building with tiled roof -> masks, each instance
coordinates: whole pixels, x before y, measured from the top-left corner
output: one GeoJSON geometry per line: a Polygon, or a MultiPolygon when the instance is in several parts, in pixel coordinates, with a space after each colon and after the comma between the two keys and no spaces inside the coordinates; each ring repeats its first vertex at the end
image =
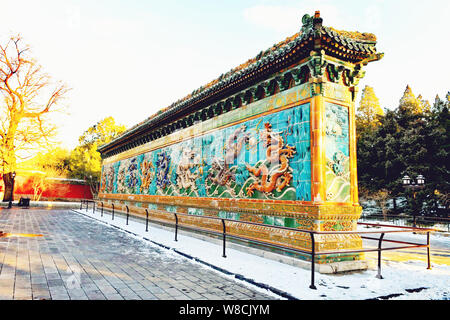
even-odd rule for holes
{"type": "MultiPolygon", "coordinates": [[[[141,215],[149,213],[152,218],[160,222],[173,223],[174,215],[182,226],[221,233],[226,219],[228,234],[250,241],[263,241],[273,248],[281,246],[297,249],[297,258],[308,260],[310,256],[298,252],[310,252],[313,245],[317,252],[328,250],[359,249],[363,243],[357,234],[333,234],[321,235],[313,242],[309,233],[291,230],[336,231],[353,231],[361,212],[358,197],[356,153],[355,102],[358,81],[364,76],[363,66],[382,58],[383,54],[377,53],[375,35],[368,33],[340,31],[324,25],[319,12],[303,17],[300,31],[222,75],[136,125],[109,143],[99,148],[103,161],[99,199],[102,206],[141,215]]],[[[318,263],[341,262],[340,270],[352,270],[367,267],[358,252],[318,255],[318,263]]]]}
{"type": "MultiPolygon", "coordinates": [[[[278,43],[237,67],[221,75],[216,79],[197,89],[187,96],[160,110],[156,113],[128,130],[116,139],[107,144],[100,147],[99,151],[105,156],[113,154],[158,138],[185,126],[192,122],[193,117],[200,118],[200,113],[215,103],[225,103],[224,97],[230,96],[244,86],[251,86],[257,84],[290,65],[308,56],[310,52],[314,51],[319,53],[323,50],[325,54],[353,64],[362,65],[381,58],[383,54],[378,54],[376,50],[376,35],[368,33],[340,31],[330,27],[323,26],[321,16],[317,11],[314,17],[305,14],[302,20],[303,25],[300,31],[294,35],[278,43]]],[[[348,81],[352,80],[354,75],[348,74],[348,81]]]]}

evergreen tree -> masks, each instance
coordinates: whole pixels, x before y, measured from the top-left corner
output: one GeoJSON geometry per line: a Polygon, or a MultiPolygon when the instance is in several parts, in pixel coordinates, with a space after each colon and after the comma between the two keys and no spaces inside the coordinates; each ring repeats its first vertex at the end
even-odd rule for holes
{"type": "Polygon", "coordinates": [[[450,173],[449,162],[450,139],[449,135],[450,121],[450,116],[449,112],[450,106],[450,91],[445,101],[440,99],[437,95],[435,102],[432,107],[428,119],[428,123],[429,129],[426,141],[428,148],[428,152],[426,160],[430,167],[427,173],[426,187],[425,189],[428,195],[427,204],[430,208],[436,209],[438,204],[444,206],[448,209],[450,205],[450,173]]]}
{"type": "Polygon", "coordinates": [[[358,110],[356,114],[356,125],[360,132],[368,128],[374,128],[380,124],[380,119],[384,114],[384,112],[380,105],[378,97],[376,96],[373,88],[367,85],[363,90],[361,99],[358,110]]]}
{"type": "Polygon", "coordinates": [[[419,108],[423,114],[429,114],[431,111],[431,106],[428,100],[424,100],[421,94],[417,98],[419,104],[419,108]]]}
{"type": "Polygon", "coordinates": [[[429,105],[428,101],[423,100],[421,95],[420,95],[416,98],[408,84],[407,86],[401,99],[400,98],[399,107],[399,111],[401,112],[415,114],[415,115],[419,114],[423,114],[424,112],[428,107],[429,110],[429,105]]]}
{"type": "Polygon", "coordinates": [[[446,203],[448,209],[448,200],[450,175],[448,166],[449,162],[448,152],[449,148],[449,143],[448,130],[450,126],[450,121],[448,113],[449,101],[443,101],[437,98],[432,108],[414,109],[403,108],[400,104],[398,111],[398,121],[402,126],[401,143],[399,147],[401,159],[404,164],[404,172],[414,178],[420,174],[426,177],[425,188],[416,193],[416,198],[412,197],[412,192],[405,190],[404,193],[409,199],[409,211],[412,212],[420,207],[424,214],[435,214],[438,203],[438,200],[441,205],[446,203]],[[423,202],[425,205],[422,209],[423,202]]]}
{"type": "Polygon", "coordinates": [[[379,118],[380,123],[377,127],[373,127],[360,132],[357,143],[358,178],[360,189],[370,197],[382,189],[388,189],[394,197],[400,190],[396,182],[398,177],[392,172],[398,172],[403,170],[403,165],[398,155],[400,144],[401,127],[398,124],[396,111],[387,110],[385,115],[379,118]]]}
{"type": "Polygon", "coordinates": [[[449,158],[450,142],[448,134],[450,123],[449,109],[450,92],[447,96],[445,102],[437,97],[433,107],[419,95],[416,99],[411,89],[408,85],[397,109],[387,111],[384,116],[378,118],[380,123],[376,126],[368,126],[364,130],[360,129],[357,144],[358,177],[361,194],[374,198],[383,189],[387,189],[392,197],[406,196],[408,200],[408,205],[403,211],[410,214],[415,213],[425,204],[422,211],[426,214],[433,214],[438,205],[445,205],[448,210],[450,196],[449,187],[450,183],[449,158]],[[403,187],[401,179],[406,174],[415,179],[420,174],[426,177],[425,188],[414,194],[403,187]]]}
{"type": "Polygon", "coordinates": [[[367,86],[363,89],[361,99],[356,116],[357,144],[358,177],[359,181],[359,192],[361,197],[365,198],[369,197],[378,191],[382,183],[380,179],[378,164],[380,163],[376,148],[373,147],[378,143],[376,133],[383,117],[384,113],[381,107],[378,99],[372,87],[367,86]]]}

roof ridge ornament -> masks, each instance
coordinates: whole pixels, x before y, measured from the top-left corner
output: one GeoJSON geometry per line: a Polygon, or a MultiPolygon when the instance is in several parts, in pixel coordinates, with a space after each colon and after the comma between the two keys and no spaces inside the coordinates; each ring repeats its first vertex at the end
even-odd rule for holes
{"type": "Polygon", "coordinates": [[[315,11],[315,13],[313,17],[308,14],[303,15],[302,20],[302,26],[301,31],[299,35],[300,36],[306,33],[311,30],[317,31],[315,33],[322,28],[322,24],[323,20],[320,16],[320,11],[315,11]]]}
{"type": "Polygon", "coordinates": [[[302,33],[309,29],[312,29],[313,25],[313,18],[308,14],[304,14],[302,18],[302,26],[301,31],[302,33]]]}
{"type": "MultiPolygon", "coordinates": [[[[274,45],[266,50],[260,51],[257,56],[236,67],[222,74],[216,79],[198,88],[183,98],[160,110],[110,142],[97,148],[103,155],[116,154],[130,141],[143,132],[154,131],[156,135],[160,135],[161,129],[167,126],[166,122],[179,121],[176,119],[185,117],[187,113],[191,115],[205,109],[211,109],[208,105],[213,104],[220,100],[225,100],[227,96],[235,95],[235,91],[240,91],[242,86],[261,81],[273,74],[284,70],[294,63],[298,62],[312,54],[310,65],[305,66],[311,70],[311,74],[320,82],[328,65],[324,61],[325,52],[329,55],[353,64],[365,65],[373,61],[380,60],[384,55],[376,52],[376,36],[370,33],[351,32],[337,30],[331,27],[323,26],[323,20],[318,9],[313,15],[304,14],[301,20],[302,26],[299,32],[274,45]]],[[[340,70],[336,74],[335,66],[329,66],[337,80],[340,70]]],[[[353,81],[348,80],[349,85],[353,85],[353,81]]],[[[295,79],[296,83],[301,80],[295,79]]],[[[357,75],[353,75],[354,80],[357,75]]]]}

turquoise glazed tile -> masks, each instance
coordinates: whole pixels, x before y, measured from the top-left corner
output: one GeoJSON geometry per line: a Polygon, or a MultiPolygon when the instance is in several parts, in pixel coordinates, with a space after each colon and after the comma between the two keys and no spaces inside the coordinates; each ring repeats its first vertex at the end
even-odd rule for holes
{"type": "Polygon", "coordinates": [[[284,218],[284,225],[285,227],[294,228],[298,227],[298,224],[294,218],[286,218],[288,217],[284,218]]]}
{"type": "MultiPolygon", "coordinates": [[[[116,193],[209,197],[301,200],[309,197],[309,191],[305,191],[310,185],[310,144],[309,103],[256,118],[225,128],[216,130],[209,133],[128,159],[119,161],[113,164],[102,168],[102,187],[116,193]],[[276,180],[280,170],[292,175],[292,181],[279,192],[273,189],[272,192],[267,191],[271,182],[276,180]],[[153,176],[147,187],[142,189],[143,177],[141,164],[145,161],[150,161],[153,166],[153,176]],[[284,149],[292,148],[292,154],[276,154],[280,146],[284,149]],[[192,151],[193,156],[189,158],[187,150],[192,151]],[[160,157],[168,161],[157,162],[160,157]],[[247,165],[253,168],[251,172],[247,165]],[[108,169],[112,174],[107,175],[108,169]]],[[[211,129],[221,123],[229,123],[243,118],[238,109],[227,114],[217,117],[212,121],[204,121],[204,129],[211,129]]],[[[240,110],[251,115],[267,109],[266,100],[240,110]]]]}
{"type": "Polygon", "coordinates": [[[326,174],[326,192],[328,201],[347,202],[350,196],[350,174],[349,151],[349,119],[348,108],[330,103],[325,103],[325,129],[326,133],[325,140],[325,154],[327,163],[326,174]]]}
{"type": "Polygon", "coordinates": [[[269,225],[274,225],[274,221],[275,217],[271,216],[263,216],[263,223],[269,225]]]}
{"type": "Polygon", "coordinates": [[[274,225],[277,226],[283,226],[284,228],[285,224],[284,217],[274,217],[274,225]]]}

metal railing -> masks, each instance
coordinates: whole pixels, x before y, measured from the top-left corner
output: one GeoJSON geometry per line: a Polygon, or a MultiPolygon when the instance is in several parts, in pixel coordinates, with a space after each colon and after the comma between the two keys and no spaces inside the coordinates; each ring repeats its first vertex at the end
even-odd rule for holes
{"type": "Polygon", "coordinates": [[[85,200],[81,200],[80,206],[80,210],[84,209],[83,208],[83,205],[85,205],[85,208],[87,212],[89,208],[89,203],[92,203],[93,204],[92,209],[93,214],[95,211],[95,209],[96,201],[92,200],[88,200],[84,199],[85,200]]]}
{"type": "Polygon", "coordinates": [[[364,210],[359,220],[368,221],[375,220],[392,223],[398,226],[406,226],[410,225],[414,226],[431,227],[436,230],[437,231],[450,232],[450,218],[446,217],[440,217],[413,215],[394,215],[390,214],[382,215],[384,214],[364,213],[364,210]]]}
{"type": "MultiPolygon", "coordinates": [[[[368,230],[346,231],[318,231],[279,226],[270,225],[246,221],[241,221],[225,218],[210,216],[205,216],[171,212],[160,210],[151,210],[151,212],[156,212],[174,215],[174,223],[168,220],[153,218],[149,215],[148,209],[145,209],[146,215],[145,231],[148,232],[148,225],[149,221],[153,221],[165,224],[170,224],[174,225],[174,241],[178,241],[179,217],[184,216],[191,218],[198,219],[220,220],[222,225],[222,232],[215,231],[210,229],[185,225],[180,226],[184,229],[203,232],[220,236],[222,237],[222,257],[226,258],[226,243],[227,237],[235,239],[265,246],[288,252],[304,255],[309,255],[311,260],[311,282],[309,288],[313,289],[317,289],[315,285],[315,262],[317,256],[355,253],[378,252],[377,265],[377,278],[382,279],[381,270],[381,266],[382,251],[412,248],[427,248],[427,269],[431,269],[430,238],[430,233],[437,230],[430,228],[421,228],[369,223],[357,223],[360,225],[379,227],[388,227],[394,230],[368,230]],[[279,229],[309,234],[311,241],[311,250],[296,248],[292,246],[273,243],[273,242],[227,233],[227,223],[235,223],[279,229]],[[378,245],[376,248],[324,251],[317,252],[316,247],[316,235],[329,235],[331,234],[345,234],[349,235],[354,234],[361,235],[362,239],[378,241],[378,245]],[[386,234],[407,233],[426,233],[426,244],[387,239],[383,238],[386,234]],[[388,247],[382,247],[385,242],[391,243],[400,244],[402,246],[388,247]],[[365,236],[368,234],[380,234],[379,238],[365,236]]],[[[128,224],[130,213],[129,207],[125,204],[126,214],[126,224],[128,224]]],[[[111,215],[113,221],[116,210],[112,203],[111,215]]],[[[104,203],[100,201],[101,205],[101,214],[103,217],[104,207],[104,203]]],[[[88,211],[88,203],[93,201],[88,200],[84,200],[86,204],[86,211],[88,211]]],[[[141,215],[132,215],[141,219],[141,215]]]]}

